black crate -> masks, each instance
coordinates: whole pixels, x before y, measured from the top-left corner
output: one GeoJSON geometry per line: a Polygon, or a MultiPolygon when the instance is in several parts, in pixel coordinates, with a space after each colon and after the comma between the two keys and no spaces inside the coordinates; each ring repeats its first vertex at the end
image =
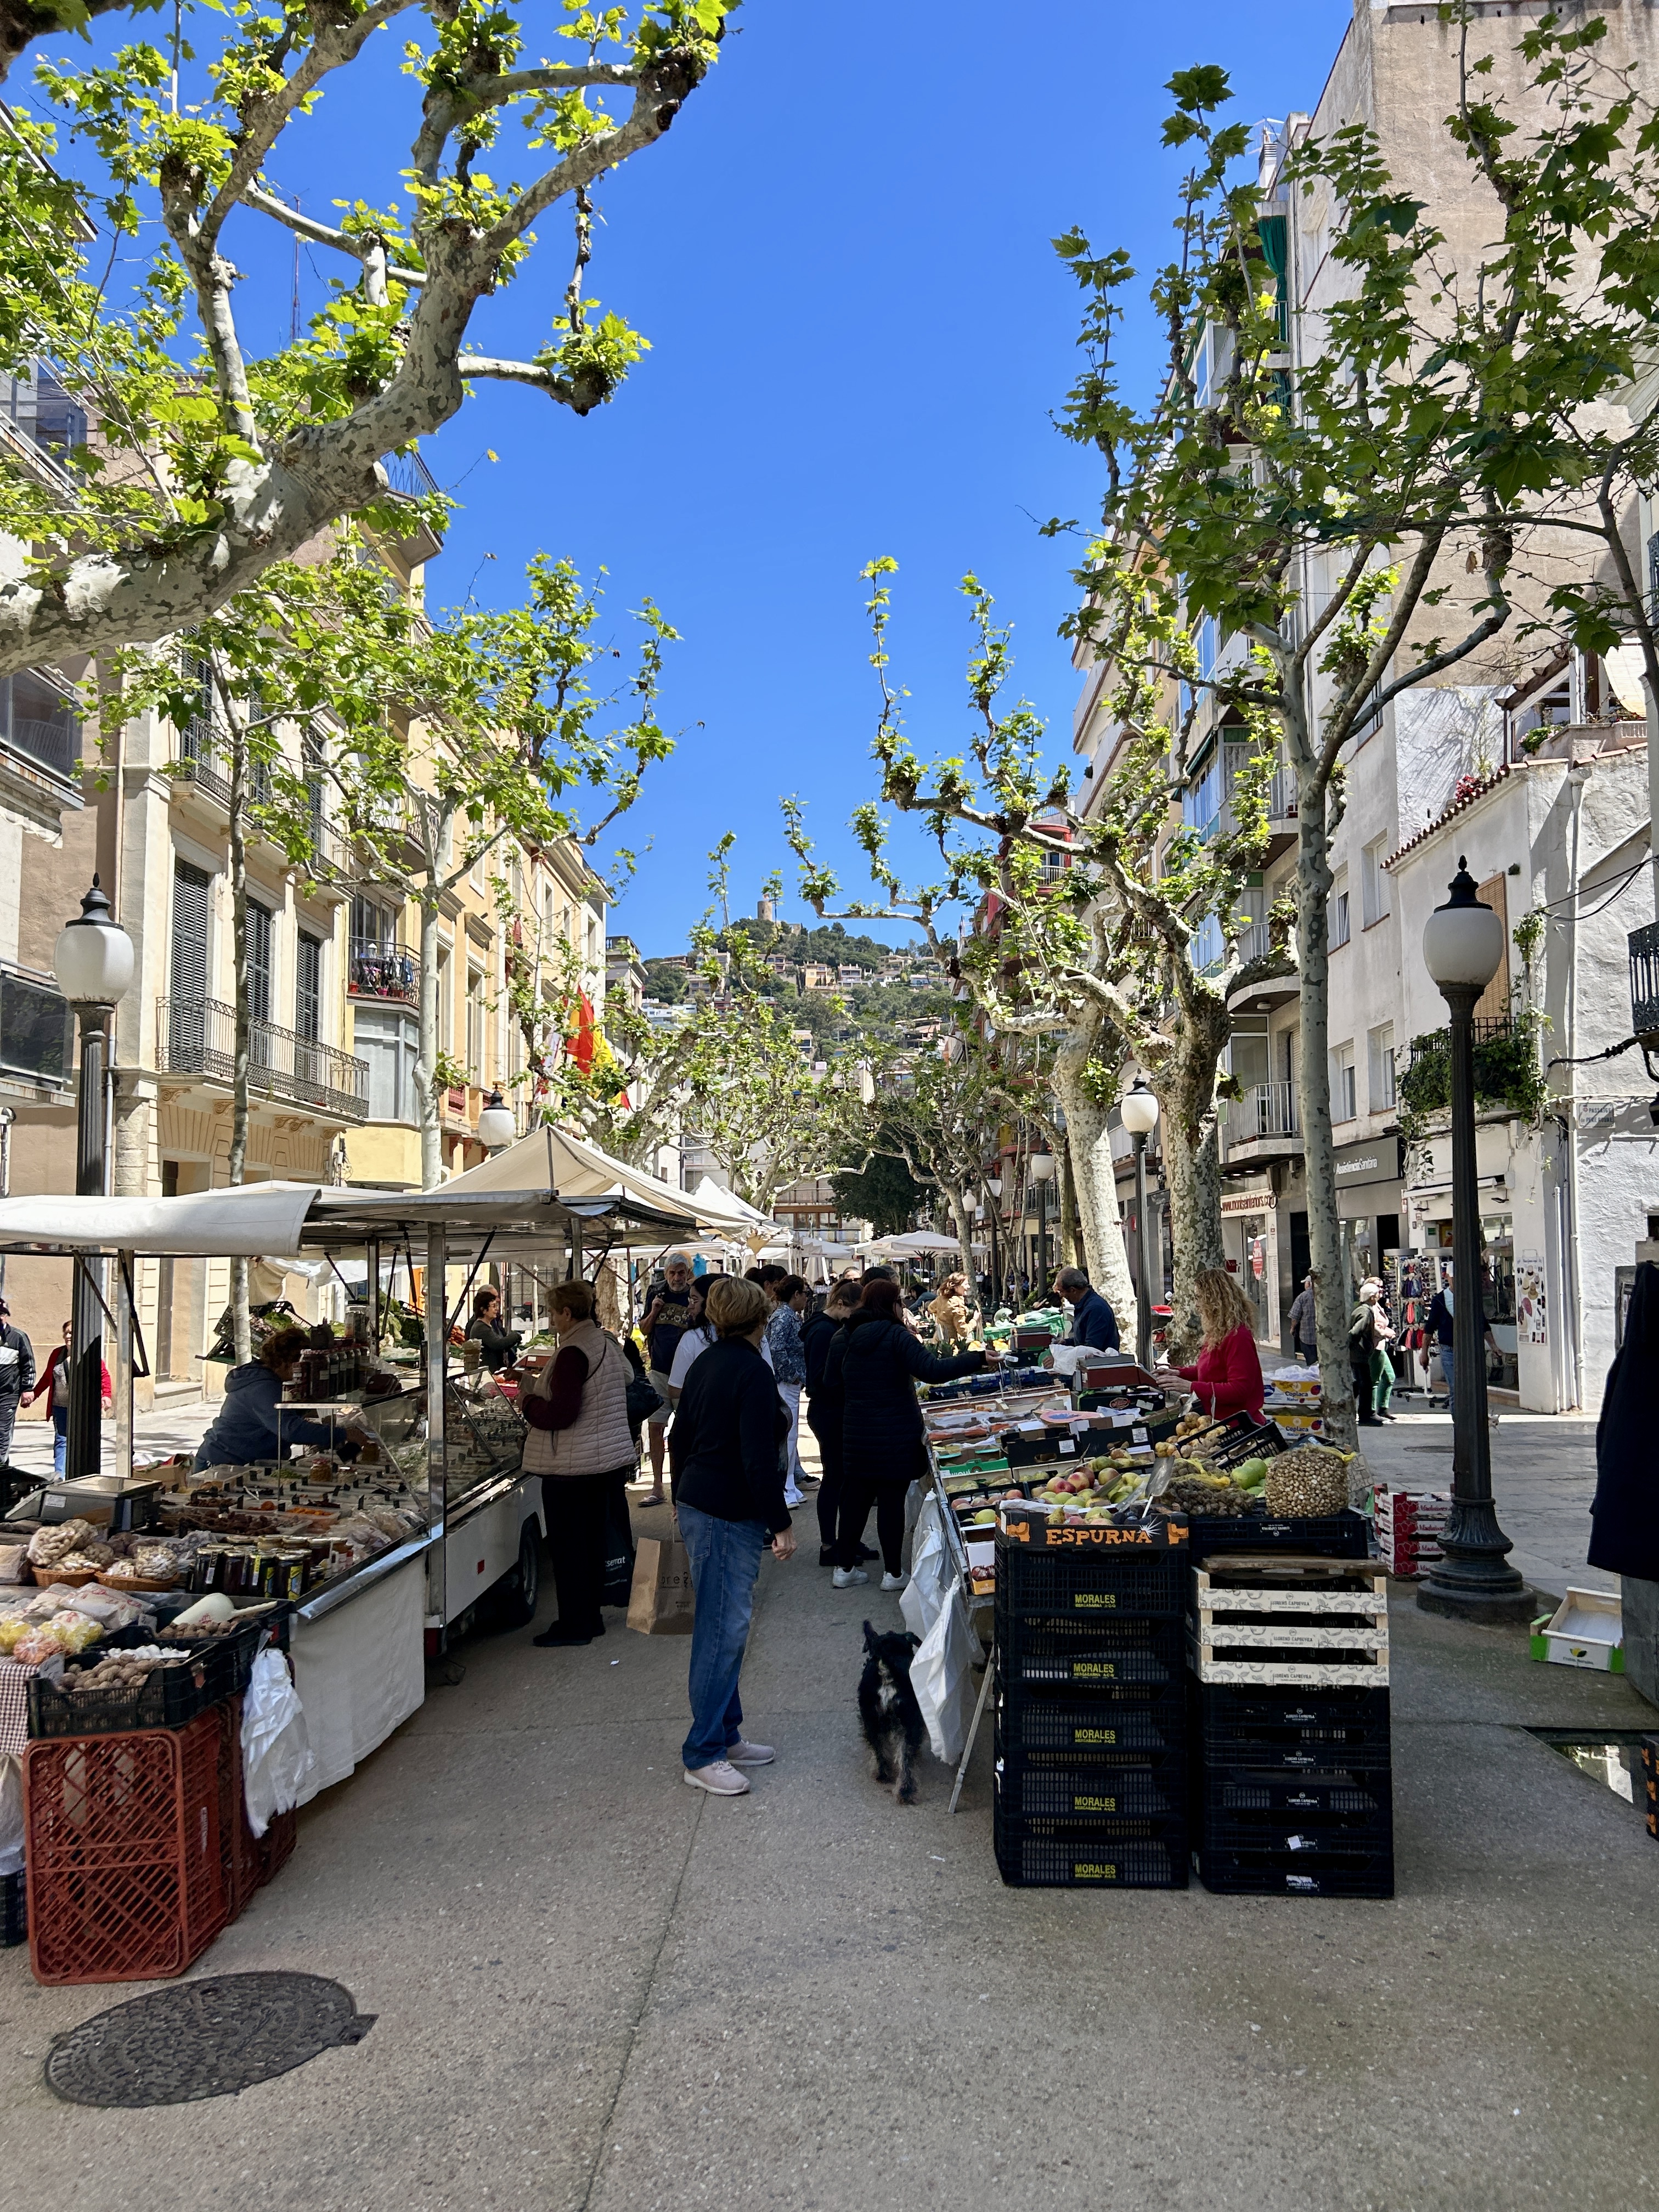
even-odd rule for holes
{"type": "Polygon", "coordinates": [[[1124,1552],[1101,1556],[1043,1550],[1034,1553],[1006,1545],[998,1551],[997,1604],[1005,1613],[1029,1618],[1043,1614],[1084,1620],[1104,1614],[1171,1619],[1182,1616],[1186,1605],[1187,1564],[1182,1551],[1124,1552]]]}
{"type": "Polygon", "coordinates": [[[1119,1888],[1187,1888],[1189,1880],[1189,1852],[1184,1824],[1172,1824],[1168,1832],[1144,1838],[1106,1838],[1085,1830],[1060,1828],[1051,1823],[1006,1820],[996,1824],[994,1843],[999,1868],[1006,1886],[1119,1888]]]}
{"type": "Polygon", "coordinates": [[[1304,1552],[1332,1558],[1362,1559],[1370,1555],[1370,1527],[1364,1516],[1349,1510],[1331,1516],[1284,1519],[1263,1514],[1238,1516],[1189,1516],[1189,1553],[1195,1565],[1213,1553],[1261,1551],[1304,1552]]]}
{"type": "Polygon", "coordinates": [[[1100,1764],[1087,1765],[1071,1761],[1048,1765],[1045,1756],[1013,1753],[999,1758],[995,1777],[996,1805],[1003,1818],[1089,1824],[1096,1827],[1127,1820],[1165,1822],[1185,1818],[1187,1779],[1184,1762],[1178,1757],[1133,1766],[1100,1764]]]}
{"type": "Polygon", "coordinates": [[[1000,1678],[1009,1691],[1042,1687],[1100,1688],[1121,1686],[1163,1692],[1173,1698],[1182,1694],[1184,1669],[1184,1633],[1180,1624],[1109,1616],[1084,1622],[1043,1620],[1031,1622],[998,1611],[995,1619],[1000,1678]]]}
{"type": "Polygon", "coordinates": [[[1348,1820],[1389,1820],[1391,1817],[1391,1778],[1387,1771],[1373,1773],[1326,1770],[1316,1774],[1288,1776],[1280,1771],[1209,1765],[1196,1769],[1194,1815],[1201,1807],[1203,1820],[1265,1817],[1281,1825],[1329,1816],[1348,1820]]]}
{"type": "Polygon", "coordinates": [[[1191,1733],[1194,1752],[1206,1764],[1310,1772],[1332,1769],[1370,1772],[1387,1771],[1392,1761],[1389,1691],[1340,1688],[1308,1691],[1201,1685],[1192,1683],[1191,1733]]]}
{"type": "MultiPolygon", "coordinates": [[[[222,1668],[199,1662],[155,1668],[137,1688],[100,1690],[80,1694],[37,1675],[28,1683],[28,1735],[32,1740],[99,1735],[160,1728],[181,1729],[218,1700],[222,1668]]],[[[96,1645],[81,1659],[95,1663],[96,1645]]]]}
{"type": "Polygon", "coordinates": [[[1366,1856],[1341,1856],[1220,1849],[1200,1845],[1197,1856],[1200,1880],[1207,1889],[1218,1893],[1298,1896],[1316,1896],[1387,1899],[1395,1895],[1392,1850],[1379,1849],[1366,1856]]]}
{"type": "Polygon", "coordinates": [[[287,1648],[288,1607],[277,1613],[262,1613],[221,1635],[197,1639],[173,1637],[167,1629],[155,1638],[163,1648],[190,1649],[207,1671],[210,1692],[208,1703],[245,1692],[250,1684],[254,1659],[269,1641],[283,1650],[287,1648]]]}
{"type": "Polygon", "coordinates": [[[0,1948],[18,1948],[27,1942],[27,1879],[25,1869],[0,1877],[0,1948]]]}
{"type": "Polygon", "coordinates": [[[1087,1757],[1121,1761],[1182,1753],[1186,1744],[1185,1712],[1180,1706],[1138,1702],[1120,1706],[1104,1697],[1092,1697],[1082,1701],[1028,1695],[1003,1699],[999,1705],[997,1721],[998,1747],[1006,1753],[1087,1757]]]}
{"type": "Polygon", "coordinates": [[[1285,1810],[1224,1811],[1214,1808],[1206,1799],[1194,1826],[1205,1850],[1279,1852],[1289,1860],[1309,1856],[1342,1857],[1368,1856],[1392,1846],[1392,1809],[1389,1796],[1360,1793],[1370,1797],[1371,1810],[1348,1814],[1328,1809],[1291,1812],[1285,1810]]]}

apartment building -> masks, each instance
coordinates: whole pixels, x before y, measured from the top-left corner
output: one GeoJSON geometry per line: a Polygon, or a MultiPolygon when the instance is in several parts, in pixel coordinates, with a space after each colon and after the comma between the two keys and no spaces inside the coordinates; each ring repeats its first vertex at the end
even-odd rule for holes
{"type": "MultiPolygon", "coordinates": [[[[1478,1012],[1486,1071],[1480,1142],[1486,1306],[1507,1392],[1539,1411],[1596,1403],[1616,1338],[1618,1275],[1659,1206],[1659,1149],[1638,1055],[1589,1060],[1630,1036],[1626,939],[1652,915],[1647,709],[1634,654],[1547,652],[1504,637],[1458,670],[1459,683],[1406,692],[1358,730],[1345,757],[1343,815],[1331,848],[1329,1068],[1343,1267],[1351,1282],[1387,1272],[1400,1291],[1435,1287],[1449,1234],[1449,1148],[1437,1088],[1437,1040],[1446,1011],[1421,964],[1421,927],[1465,851],[1484,898],[1522,934],[1478,1012]],[[1547,1064],[1548,1096],[1540,1108],[1523,1072],[1547,1064]]],[[[1272,131],[1262,149],[1263,222],[1280,276],[1289,372],[1315,356],[1340,274],[1327,252],[1334,211],[1323,198],[1278,188],[1285,152],[1304,136],[1369,123],[1401,187],[1426,203],[1452,253],[1469,258],[1490,237],[1491,206],[1443,131],[1455,99],[1456,29],[1429,10],[1359,1],[1316,110],[1272,131]]],[[[1266,1340],[1287,1346],[1287,1308],[1309,1262],[1298,977],[1293,973],[1235,991],[1229,1069],[1241,1093],[1218,1110],[1224,1245],[1266,1340]]],[[[1200,837],[1229,823],[1229,793],[1248,750],[1225,710],[1201,705],[1178,818],[1200,837]]],[[[1266,864],[1245,888],[1243,959],[1267,952],[1267,912],[1288,889],[1295,865],[1296,787],[1284,767],[1274,775],[1266,864]]],[[[1098,806],[1123,741],[1109,713],[1109,672],[1082,655],[1073,745],[1085,760],[1085,810],[1098,806]]],[[[1613,9],[1610,59],[1654,60],[1653,10],[1613,9]]],[[[1220,673],[1241,647],[1203,623],[1195,638],[1201,675],[1220,673]]],[[[1496,40],[1495,79],[1513,92],[1522,81],[1508,36],[1496,40]]],[[[1332,581],[1312,560],[1300,580],[1303,605],[1321,605],[1332,581]]],[[[1220,932],[1211,921],[1197,939],[1200,964],[1224,965],[1220,932]]],[[[1651,520],[1632,518],[1659,590],[1659,550],[1651,520]]],[[[1197,368],[1206,374],[1221,334],[1208,334],[1197,368]]]]}

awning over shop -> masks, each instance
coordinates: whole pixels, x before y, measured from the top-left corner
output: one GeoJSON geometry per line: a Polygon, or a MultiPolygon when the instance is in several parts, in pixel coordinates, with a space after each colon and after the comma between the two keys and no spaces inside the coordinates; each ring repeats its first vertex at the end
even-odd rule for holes
{"type": "Polygon", "coordinates": [[[315,1184],[268,1182],[170,1197],[85,1197],[52,1194],[0,1200],[0,1249],[14,1251],[128,1251],[138,1255],[246,1257],[292,1254],[299,1249],[302,1227],[320,1194],[315,1184]]]}

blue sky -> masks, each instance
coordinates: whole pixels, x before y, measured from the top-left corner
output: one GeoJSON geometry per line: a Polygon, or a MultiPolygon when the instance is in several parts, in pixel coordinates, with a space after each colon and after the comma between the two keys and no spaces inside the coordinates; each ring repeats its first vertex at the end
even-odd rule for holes
{"type": "MultiPolygon", "coordinates": [[[[653,348],[611,405],[582,421],[526,392],[487,386],[424,450],[436,477],[464,502],[428,583],[434,601],[509,598],[538,548],[608,573],[606,606],[620,645],[638,599],[649,592],[684,637],[670,653],[663,710],[681,742],[628,821],[627,842],[652,848],[614,920],[651,952],[676,950],[708,902],[706,852],[728,828],[738,833],[733,890],[750,905],[761,878],[784,861],[777,799],[799,793],[822,850],[856,893],[866,881],[845,820],[873,785],[869,746],[876,706],[859,570],[876,553],[897,557],[891,649],[918,749],[959,750],[968,729],[961,678],[969,635],[957,580],[975,568],[1014,624],[1019,682],[1066,749],[1076,683],[1056,627],[1068,600],[1066,549],[1036,532],[1050,514],[1087,515],[1098,496],[1092,465],[1048,422],[1073,374],[1078,295],[1048,242],[1075,222],[1146,270],[1169,251],[1172,187],[1182,164],[1157,145],[1172,70],[1203,60],[1224,66],[1249,120],[1314,106],[1348,16],[1346,0],[1141,7],[1075,0],[1012,9],[980,0],[844,0],[831,10],[789,0],[750,0],[714,72],[662,143],[605,181],[590,289],[648,335],[653,348]]],[[[349,98],[335,90],[283,145],[272,176],[316,214],[337,198],[393,197],[413,106],[392,34],[349,98]]],[[[474,323],[487,351],[530,353],[545,337],[568,272],[568,229],[556,214],[526,270],[474,323]]],[[[238,309],[257,349],[287,336],[292,257],[283,235],[249,214],[228,243],[248,274],[238,309]]],[[[302,306],[319,305],[331,257],[319,249],[301,257],[302,306]]],[[[1150,368],[1156,336],[1143,318],[1128,358],[1150,368]]]]}

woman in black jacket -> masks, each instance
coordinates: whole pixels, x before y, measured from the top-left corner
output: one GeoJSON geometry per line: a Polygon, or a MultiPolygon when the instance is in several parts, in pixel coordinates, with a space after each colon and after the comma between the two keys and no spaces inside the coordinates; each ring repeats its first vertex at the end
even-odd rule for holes
{"type": "Polygon", "coordinates": [[[784,1498],[784,1462],[780,1451],[791,1421],[758,1346],[772,1307],[763,1290],[744,1279],[720,1276],[709,1284],[705,1310],[719,1336],[690,1366],[669,1437],[672,1492],[679,1532],[689,1554],[695,1601],[689,1685],[693,1721],[682,1751],[685,1781],[716,1795],[746,1794],[746,1768],[772,1762],[773,1749],[742,1740],[738,1684],[761,1557],[768,1546],[781,1562],[793,1555],[795,1541],[784,1498]]]}
{"type": "Polygon", "coordinates": [[[867,1282],[838,1344],[831,1345],[825,1370],[836,1370],[844,1395],[842,1503],[839,1515],[835,1586],[841,1589],[869,1580],[857,1564],[859,1547],[872,1503],[876,1505],[878,1534],[885,1570],[881,1588],[892,1592],[903,1587],[901,1563],[905,1523],[905,1498],[909,1485],[924,1469],[923,1425],[915,1382],[939,1382],[981,1370],[986,1356],[976,1349],[948,1359],[929,1352],[904,1325],[900,1286],[889,1279],[867,1282]]]}
{"type": "MultiPolygon", "coordinates": [[[[822,1311],[812,1316],[801,1330],[806,1370],[806,1419],[818,1446],[822,1477],[816,1503],[821,1540],[819,1565],[834,1564],[838,1513],[842,1491],[842,1399],[838,1360],[833,1376],[826,1371],[831,1345],[860,1302],[860,1290],[857,1283],[835,1285],[822,1311]]],[[[873,1557],[860,1545],[860,1557],[873,1557]]]]}
{"type": "Polygon", "coordinates": [[[506,1328],[498,1292],[487,1285],[476,1291],[473,1312],[465,1332],[467,1337],[480,1341],[482,1364],[492,1372],[514,1365],[521,1344],[520,1335],[506,1328]]]}

